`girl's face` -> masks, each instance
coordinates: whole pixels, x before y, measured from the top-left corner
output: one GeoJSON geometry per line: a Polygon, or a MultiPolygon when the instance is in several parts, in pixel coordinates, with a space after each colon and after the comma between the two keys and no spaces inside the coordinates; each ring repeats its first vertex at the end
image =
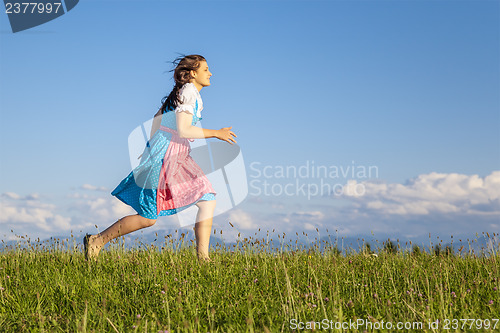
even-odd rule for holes
{"type": "Polygon", "coordinates": [[[206,86],[210,86],[210,78],[213,74],[209,71],[208,66],[206,61],[201,61],[200,64],[199,68],[195,71],[191,71],[191,74],[193,78],[191,81],[193,83],[200,89],[206,86]]]}

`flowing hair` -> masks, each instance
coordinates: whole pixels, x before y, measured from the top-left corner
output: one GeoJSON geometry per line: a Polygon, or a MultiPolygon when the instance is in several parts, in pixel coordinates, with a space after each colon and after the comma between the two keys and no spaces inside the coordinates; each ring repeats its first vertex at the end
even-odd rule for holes
{"type": "Polygon", "coordinates": [[[185,56],[183,55],[174,60],[172,64],[176,67],[169,72],[174,72],[174,75],[173,75],[175,83],[174,87],[169,95],[165,96],[161,101],[162,105],[159,110],[159,115],[169,111],[170,109],[174,109],[180,102],[179,97],[179,91],[182,86],[187,83],[192,79],[191,71],[196,71],[200,66],[201,61],[207,61],[203,56],[199,55],[189,55],[185,56]]]}

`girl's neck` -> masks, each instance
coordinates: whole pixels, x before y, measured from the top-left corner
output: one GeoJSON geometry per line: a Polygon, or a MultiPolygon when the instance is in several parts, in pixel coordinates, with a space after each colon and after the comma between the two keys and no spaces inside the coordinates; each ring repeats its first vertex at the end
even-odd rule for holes
{"type": "Polygon", "coordinates": [[[193,84],[194,84],[194,85],[197,89],[199,93],[203,87],[204,86],[202,86],[195,82],[191,81],[189,82],[193,84]]]}

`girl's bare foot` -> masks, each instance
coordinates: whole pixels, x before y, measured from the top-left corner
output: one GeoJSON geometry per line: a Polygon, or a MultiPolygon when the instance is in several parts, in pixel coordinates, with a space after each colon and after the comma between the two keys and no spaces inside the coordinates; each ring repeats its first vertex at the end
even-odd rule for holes
{"type": "Polygon", "coordinates": [[[102,247],[98,245],[96,241],[97,235],[93,235],[87,234],[86,235],[83,240],[84,248],[85,259],[88,261],[91,260],[97,261],[97,258],[99,253],[102,247]]]}
{"type": "Polygon", "coordinates": [[[201,262],[205,263],[209,263],[214,262],[209,257],[205,255],[200,255],[199,253],[198,258],[198,260],[201,262]]]}

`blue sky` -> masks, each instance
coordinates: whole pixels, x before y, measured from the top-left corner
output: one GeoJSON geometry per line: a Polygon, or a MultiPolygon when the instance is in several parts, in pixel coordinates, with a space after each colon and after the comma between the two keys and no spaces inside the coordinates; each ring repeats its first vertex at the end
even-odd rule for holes
{"type": "MultiPolygon", "coordinates": [[[[430,232],[442,233],[463,232],[500,231],[500,174],[500,127],[499,2],[490,1],[81,1],[71,12],[45,24],[13,35],[6,14],[0,16],[0,190],[4,212],[0,222],[0,233],[5,239],[13,227],[17,233],[48,236],[76,230],[90,231],[95,223],[102,229],[129,211],[108,194],[130,171],[127,138],[131,131],[154,114],[162,98],[173,86],[169,62],[179,54],[204,54],[213,74],[212,85],[200,91],[204,101],[203,126],[207,128],[234,127],[251,181],[250,163],[266,166],[300,166],[313,161],[316,165],[346,167],[350,165],[378,167],[377,177],[355,180],[377,185],[366,196],[337,198],[321,196],[312,200],[299,196],[249,196],[243,204],[213,220],[218,227],[225,228],[229,218],[246,233],[260,227],[265,229],[279,223],[288,231],[317,227],[343,230],[352,236],[369,231],[412,237],[430,232]]],[[[273,179],[277,183],[290,183],[295,179],[273,179]]],[[[165,219],[157,228],[174,225],[165,219]]],[[[334,181],[347,184],[348,178],[334,181]]]]}

